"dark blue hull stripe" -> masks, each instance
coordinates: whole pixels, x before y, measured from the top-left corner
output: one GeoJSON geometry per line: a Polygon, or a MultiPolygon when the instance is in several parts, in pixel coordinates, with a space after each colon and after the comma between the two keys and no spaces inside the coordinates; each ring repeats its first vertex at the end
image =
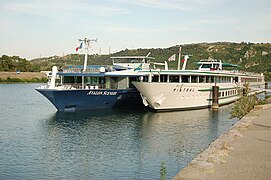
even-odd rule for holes
{"type": "Polygon", "coordinates": [[[139,92],[135,89],[123,90],[100,90],[102,89],[96,90],[63,90],[41,89],[35,89],[43,95],[60,111],[64,111],[65,109],[74,108],[75,110],[90,109],[95,109],[116,108],[138,108],[144,106],[139,92]]]}

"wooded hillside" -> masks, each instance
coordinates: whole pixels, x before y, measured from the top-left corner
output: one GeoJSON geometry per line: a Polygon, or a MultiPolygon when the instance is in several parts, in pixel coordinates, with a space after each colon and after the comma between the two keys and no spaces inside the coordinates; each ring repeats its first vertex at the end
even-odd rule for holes
{"type": "MultiPolygon", "coordinates": [[[[240,70],[255,72],[263,72],[268,80],[271,80],[271,43],[244,43],[219,42],[215,43],[208,43],[188,44],[182,45],[182,54],[185,55],[187,54],[192,55],[189,59],[187,66],[188,69],[196,69],[196,62],[202,59],[206,59],[210,58],[214,59],[218,59],[228,63],[237,64],[240,66],[240,70]]],[[[70,54],[62,57],[56,56],[35,59],[28,61],[17,56],[10,57],[3,55],[0,59],[0,71],[14,71],[18,70],[23,71],[33,71],[50,70],[53,65],[64,68],[70,65],[83,65],[84,58],[84,54],[70,54]]],[[[112,64],[109,56],[136,55],[146,55],[151,51],[151,56],[157,58],[153,61],[162,62],[168,59],[171,55],[176,54],[177,56],[179,49],[179,45],[167,48],[158,48],[144,49],[128,50],[128,49],[109,55],[89,55],[88,60],[89,58],[88,65],[108,65],[112,64]]],[[[177,68],[177,60],[169,63],[169,68],[177,68]]]]}

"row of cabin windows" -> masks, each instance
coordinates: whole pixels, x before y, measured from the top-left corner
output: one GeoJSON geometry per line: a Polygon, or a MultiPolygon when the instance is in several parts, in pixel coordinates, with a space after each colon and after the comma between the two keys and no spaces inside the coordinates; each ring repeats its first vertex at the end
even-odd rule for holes
{"type": "MultiPolygon", "coordinates": [[[[154,75],[152,78],[152,82],[173,82],[190,83],[215,83],[213,82],[222,83],[228,83],[232,82],[232,78],[231,77],[227,77],[205,76],[196,76],[180,75],[182,76],[176,75],[160,75],[160,79],[158,75],[154,75]]],[[[235,78],[234,77],[233,81],[237,82],[237,79],[235,78]]]]}
{"type": "Polygon", "coordinates": [[[221,97],[232,96],[238,94],[238,91],[236,90],[227,90],[229,91],[225,91],[219,92],[219,97],[221,97]]]}
{"type": "Polygon", "coordinates": [[[242,78],[241,82],[260,82],[263,80],[260,78],[242,78]]]}
{"type": "MultiPolygon", "coordinates": [[[[125,89],[129,87],[130,88],[134,87],[132,83],[134,81],[139,81],[139,77],[128,77],[130,78],[124,77],[84,77],[84,84],[87,85],[94,85],[99,87],[100,88],[119,89],[125,89]]],[[[78,85],[82,84],[82,76],[64,76],[61,81],[60,84],[69,84],[78,85]]]]}
{"type": "MultiPolygon", "coordinates": [[[[64,76],[62,80],[62,83],[69,84],[81,84],[82,82],[82,76],[64,76]]],[[[105,84],[105,78],[103,77],[84,77],[84,83],[86,84],[90,84],[94,85],[99,84],[105,84]]]]}

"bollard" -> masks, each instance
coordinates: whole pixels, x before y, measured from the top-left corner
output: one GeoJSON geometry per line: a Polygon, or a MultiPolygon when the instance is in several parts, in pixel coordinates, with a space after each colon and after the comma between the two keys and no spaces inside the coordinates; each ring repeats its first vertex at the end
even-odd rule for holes
{"type": "Polygon", "coordinates": [[[219,107],[219,86],[212,86],[212,109],[218,109],[219,107]]]}
{"type": "Polygon", "coordinates": [[[267,94],[267,91],[269,87],[268,88],[268,84],[269,83],[265,82],[265,94],[267,94]]]}

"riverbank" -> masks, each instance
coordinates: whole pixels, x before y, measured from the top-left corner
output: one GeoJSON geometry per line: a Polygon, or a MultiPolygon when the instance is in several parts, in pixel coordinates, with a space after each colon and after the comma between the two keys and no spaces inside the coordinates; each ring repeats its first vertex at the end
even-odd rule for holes
{"type": "Polygon", "coordinates": [[[47,82],[47,77],[46,73],[42,72],[22,72],[18,73],[14,72],[0,72],[0,83],[32,83],[43,82],[47,82]]]}
{"type": "Polygon", "coordinates": [[[178,173],[173,179],[269,179],[271,176],[270,168],[271,169],[271,126],[271,104],[257,106],[248,114],[234,125],[228,132],[222,135],[216,140],[205,150],[192,160],[189,165],[178,173]]]}

